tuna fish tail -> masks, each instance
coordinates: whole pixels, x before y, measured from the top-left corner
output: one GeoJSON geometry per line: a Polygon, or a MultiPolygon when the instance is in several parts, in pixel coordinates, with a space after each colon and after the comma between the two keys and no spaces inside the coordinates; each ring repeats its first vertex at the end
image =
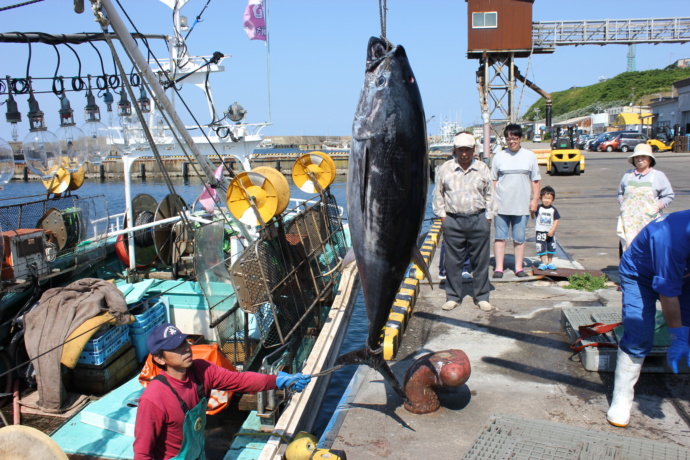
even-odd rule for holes
{"type": "Polygon", "coordinates": [[[383,358],[382,349],[373,351],[367,347],[344,354],[337,358],[335,365],[364,364],[379,372],[393,389],[405,402],[409,401],[406,395],[389,366],[383,358]]]}

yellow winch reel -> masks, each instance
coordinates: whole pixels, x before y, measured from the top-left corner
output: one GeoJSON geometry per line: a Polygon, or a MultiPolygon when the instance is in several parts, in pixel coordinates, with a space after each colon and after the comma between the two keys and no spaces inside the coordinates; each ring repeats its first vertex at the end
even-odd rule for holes
{"type": "Polygon", "coordinates": [[[54,194],[60,194],[68,190],[70,183],[71,179],[71,175],[67,169],[60,167],[57,172],[53,178],[46,180],[42,181],[48,192],[54,194]]]}
{"type": "Polygon", "coordinates": [[[73,191],[78,189],[84,184],[86,172],[83,166],[76,171],[70,174],[70,180],[68,188],[69,191],[73,191]]]}
{"type": "Polygon", "coordinates": [[[322,152],[315,151],[308,154],[303,155],[296,160],[292,169],[292,177],[295,184],[300,190],[309,193],[318,193],[323,189],[327,188],[333,181],[336,175],[336,168],[334,160],[328,155],[322,152]]]}
{"type": "Polygon", "coordinates": [[[289,204],[290,196],[290,187],[288,182],[284,175],[281,172],[274,168],[266,166],[260,166],[252,169],[252,171],[260,174],[267,178],[274,187],[278,201],[276,210],[274,216],[277,216],[283,213],[289,204]]]}
{"type": "Polygon", "coordinates": [[[278,197],[274,186],[264,175],[254,172],[241,172],[231,182],[227,190],[226,199],[226,205],[235,218],[247,225],[260,225],[272,219],[276,213],[278,205],[278,197]]]}

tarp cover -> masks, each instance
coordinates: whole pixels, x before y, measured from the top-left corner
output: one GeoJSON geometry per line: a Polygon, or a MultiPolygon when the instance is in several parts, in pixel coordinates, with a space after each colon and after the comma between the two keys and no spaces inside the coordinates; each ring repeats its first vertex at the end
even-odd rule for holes
{"type": "Polygon", "coordinates": [[[60,366],[63,345],[67,337],[86,320],[106,312],[110,313],[116,318],[118,326],[129,323],[129,315],[124,296],[115,285],[99,279],[85,278],[74,282],[65,287],[50,289],[44,292],[37,306],[25,315],[25,344],[28,355],[33,361],[36,372],[39,396],[38,407],[46,412],[61,413],[71,408],[61,406],[66,400],[66,392],[62,383],[60,366]]]}

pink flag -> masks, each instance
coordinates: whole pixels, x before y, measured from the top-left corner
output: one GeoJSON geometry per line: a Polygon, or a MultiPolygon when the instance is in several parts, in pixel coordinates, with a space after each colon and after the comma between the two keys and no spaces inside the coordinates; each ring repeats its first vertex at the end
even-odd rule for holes
{"type": "Polygon", "coordinates": [[[244,29],[247,35],[250,40],[260,40],[267,41],[266,32],[266,25],[265,21],[263,0],[249,0],[244,14],[244,29]]]}

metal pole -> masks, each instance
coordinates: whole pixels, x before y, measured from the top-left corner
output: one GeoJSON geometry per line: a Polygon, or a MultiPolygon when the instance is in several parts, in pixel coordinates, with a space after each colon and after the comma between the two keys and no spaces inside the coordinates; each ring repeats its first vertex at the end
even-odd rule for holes
{"type": "Polygon", "coordinates": [[[102,6],[105,10],[113,30],[118,37],[122,45],[130,55],[138,68],[146,79],[158,102],[169,114],[172,122],[194,155],[208,179],[214,186],[218,183],[213,174],[213,169],[206,158],[201,154],[187,130],[184,124],[175,111],[163,88],[160,85],[156,77],[151,70],[145,57],[142,55],[133,39],[110,0],[100,0],[102,6]]]}

